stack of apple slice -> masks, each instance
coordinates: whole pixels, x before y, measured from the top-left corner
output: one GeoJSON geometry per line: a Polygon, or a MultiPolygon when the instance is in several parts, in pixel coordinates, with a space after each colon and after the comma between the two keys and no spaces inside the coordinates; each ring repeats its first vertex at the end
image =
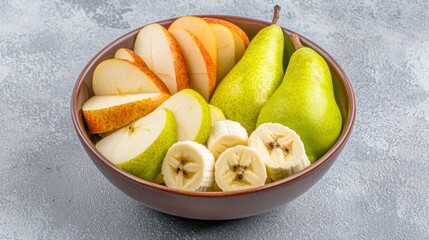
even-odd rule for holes
{"type": "Polygon", "coordinates": [[[191,16],[185,16],[177,19],[171,24],[168,30],[158,24],[151,24],[143,28],[138,35],[134,47],[134,51],[141,56],[151,70],[159,76],[168,86],[172,94],[184,88],[189,87],[195,90],[203,96],[208,102],[217,85],[240,59],[249,43],[249,40],[245,32],[237,26],[227,21],[213,18],[202,18],[191,16]]]}
{"type": "MultiPolygon", "coordinates": [[[[94,95],[81,108],[90,133],[99,134],[103,137],[96,145],[97,149],[107,158],[121,168],[148,181],[155,181],[161,170],[161,165],[168,149],[176,142],[191,141],[203,144],[207,141],[212,126],[212,115],[208,102],[217,85],[240,59],[249,43],[248,37],[240,28],[229,22],[220,19],[185,16],[174,21],[168,29],[155,23],[142,28],[135,40],[134,51],[124,48],[118,49],[113,58],[101,62],[95,69],[92,82],[94,95]]],[[[214,113],[214,119],[221,118],[214,113]]]]}
{"type": "Polygon", "coordinates": [[[104,133],[118,129],[150,113],[170,97],[170,93],[167,87],[162,80],[149,69],[144,62],[138,55],[131,51],[126,49],[120,49],[115,53],[115,58],[106,60],[100,63],[96,68],[93,75],[93,89],[95,96],[91,98],[83,105],[82,110],[87,126],[92,133],[104,133]]]}

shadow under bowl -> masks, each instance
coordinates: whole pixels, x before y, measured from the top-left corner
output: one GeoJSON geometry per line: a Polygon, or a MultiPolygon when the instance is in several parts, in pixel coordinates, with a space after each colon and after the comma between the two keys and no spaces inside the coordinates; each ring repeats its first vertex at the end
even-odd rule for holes
{"type": "MultiPolygon", "coordinates": [[[[297,174],[286,178],[260,187],[230,192],[192,192],[170,188],[143,180],[124,171],[117,167],[103,156],[95,147],[94,143],[98,137],[89,133],[85,124],[81,109],[84,103],[93,95],[92,86],[92,76],[95,68],[100,62],[113,57],[118,48],[133,48],[135,38],[141,28],[139,28],[126,34],[109,44],[94,56],[83,69],[76,82],[71,98],[71,111],[73,124],[79,139],[88,155],[99,170],[112,184],[125,193],[150,208],[169,214],[188,218],[199,219],[217,220],[241,218],[267,212],[293,200],[308,190],[318,182],[330,168],[338,157],[350,135],[354,124],[356,103],[352,86],[346,74],[337,62],[324,50],[308,39],[298,34],[304,46],[308,46],[318,52],[327,62],[331,71],[335,94],[343,119],[343,126],[341,134],[334,146],[322,157],[312,165],[297,174]]],[[[199,17],[210,17],[223,19],[231,22],[242,28],[248,35],[251,40],[259,30],[272,23],[243,17],[218,15],[203,15],[199,17]]],[[[284,28],[285,40],[284,64],[285,68],[294,50],[293,46],[288,37],[293,32],[284,28]]],[[[157,22],[167,28],[175,19],[169,19],[157,22]]]]}

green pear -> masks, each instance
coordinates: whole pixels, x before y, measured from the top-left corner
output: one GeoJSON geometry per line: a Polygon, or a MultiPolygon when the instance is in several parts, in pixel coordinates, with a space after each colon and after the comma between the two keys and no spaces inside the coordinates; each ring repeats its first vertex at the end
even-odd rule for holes
{"type": "Polygon", "coordinates": [[[258,126],[263,123],[272,122],[280,123],[296,131],[303,141],[308,158],[313,163],[322,156],[333,146],[340,134],[342,127],[342,119],[340,111],[335,99],[331,75],[328,65],[322,57],[315,51],[307,47],[302,47],[298,37],[293,33],[291,39],[297,49],[291,57],[282,83],[262,109],[259,115],[257,124],[258,126]]]}
{"type": "Polygon", "coordinates": [[[153,112],[131,124],[118,130],[99,141],[96,145],[97,150],[110,161],[120,168],[136,176],[149,181],[154,181],[160,173],[163,160],[168,150],[177,140],[177,134],[176,121],[172,112],[167,109],[160,109],[153,112]]]}
{"type": "Polygon", "coordinates": [[[283,76],[283,64],[282,64],[284,45],[284,37],[282,29],[275,23],[278,18],[279,7],[276,5],[275,16],[273,19],[273,24],[260,30],[250,43],[242,58],[233,68],[221,82],[215,91],[211,99],[210,104],[219,107],[222,111],[226,118],[240,123],[246,129],[249,135],[255,129],[258,115],[264,105],[280,84],[283,76]]]}

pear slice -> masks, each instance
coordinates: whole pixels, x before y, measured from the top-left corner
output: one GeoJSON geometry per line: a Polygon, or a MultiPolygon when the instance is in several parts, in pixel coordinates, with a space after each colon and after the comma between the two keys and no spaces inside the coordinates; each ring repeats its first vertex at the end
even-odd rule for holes
{"type": "Polygon", "coordinates": [[[120,168],[132,174],[145,180],[153,182],[160,173],[162,164],[164,157],[168,150],[177,140],[177,135],[176,122],[173,113],[166,109],[159,109],[131,124],[122,128],[108,136],[100,140],[96,145],[97,150],[105,157],[120,168]]]}
{"type": "Polygon", "coordinates": [[[177,123],[178,141],[186,141],[188,140],[200,143],[205,143],[209,135],[211,128],[211,113],[208,104],[200,94],[191,89],[184,89],[171,97],[157,108],[159,109],[166,108],[172,111],[175,117],[177,123]]]}
{"type": "Polygon", "coordinates": [[[161,79],[152,72],[149,68],[145,68],[135,63],[122,59],[109,59],[100,63],[96,68],[93,75],[93,90],[95,95],[120,95],[140,93],[158,93],[162,92],[169,93],[167,86],[163,83],[161,79]]]}
{"type": "Polygon", "coordinates": [[[144,68],[148,68],[148,67],[142,58],[136,53],[129,49],[125,48],[121,48],[117,50],[114,56],[115,59],[123,59],[137,64],[144,68]]]}
{"type": "Polygon", "coordinates": [[[206,101],[209,101],[210,97],[214,90],[216,85],[216,65],[212,61],[207,51],[199,40],[191,33],[185,29],[181,28],[174,28],[169,30],[177,41],[181,49],[184,56],[185,60],[187,66],[190,79],[190,87],[195,90],[203,96],[206,101]]]}
{"type": "Polygon", "coordinates": [[[140,30],[136,38],[134,46],[134,51],[145,61],[147,65],[167,86],[172,94],[173,94],[185,88],[189,87],[189,78],[184,58],[179,46],[173,36],[162,25],[155,23],[146,26],[140,30]]]}
{"type": "Polygon", "coordinates": [[[219,121],[224,120],[226,119],[224,114],[223,113],[221,109],[213,105],[209,104],[209,108],[211,113],[211,124],[213,127],[214,123],[215,123],[219,121]]]}
{"type": "Polygon", "coordinates": [[[230,29],[220,24],[214,23],[210,25],[216,37],[218,54],[217,65],[217,83],[218,85],[221,81],[235,65],[235,43],[233,34],[230,29]]]}
{"type": "Polygon", "coordinates": [[[211,27],[206,21],[201,18],[192,16],[184,16],[175,20],[169,27],[169,31],[175,28],[182,28],[187,30],[195,36],[203,45],[209,54],[211,58],[213,63],[217,64],[217,46],[216,37],[211,27]]]}
{"type": "Polygon", "coordinates": [[[146,93],[144,94],[123,95],[113,96],[95,96],[91,98],[83,105],[82,110],[85,121],[89,129],[93,133],[105,133],[120,128],[137,120],[147,115],[155,109],[171,96],[166,93],[146,93]]]}
{"type": "Polygon", "coordinates": [[[240,60],[249,44],[249,39],[246,33],[239,27],[231,22],[220,19],[214,18],[203,18],[205,21],[211,24],[218,24],[222,25],[226,27],[233,33],[235,45],[235,62],[237,62],[240,60]]]}

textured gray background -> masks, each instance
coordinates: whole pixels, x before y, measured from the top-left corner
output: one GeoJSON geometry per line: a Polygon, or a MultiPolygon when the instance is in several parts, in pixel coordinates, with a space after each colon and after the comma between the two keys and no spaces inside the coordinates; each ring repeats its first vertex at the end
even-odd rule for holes
{"type": "Polygon", "coordinates": [[[91,3],[84,0],[34,1],[3,1],[0,7],[0,239],[146,239],[179,237],[213,239],[220,237],[238,239],[429,239],[429,27],[429,3],[425,0],[400,1],[364,0],[346,2],[341,0],[278,1],[283,7],[279,23],[308,37],[330,52],[344,68],[353,83],[357,99],[357,115],[354,131],[340,158],[328,173],[315,187],[293,202],[269,213],[240,220],[213,222],[188,220],[159,213],[142,206],[118,190],[101,175],[87,156],[78,141],[71,124],[69,106],[71,92],[76,78],[86,62],[104,46],[121,35],[144,24],[185,14],[228,14],[270,20],[274,1],[162,1],[119,1],[91,3]]]}

